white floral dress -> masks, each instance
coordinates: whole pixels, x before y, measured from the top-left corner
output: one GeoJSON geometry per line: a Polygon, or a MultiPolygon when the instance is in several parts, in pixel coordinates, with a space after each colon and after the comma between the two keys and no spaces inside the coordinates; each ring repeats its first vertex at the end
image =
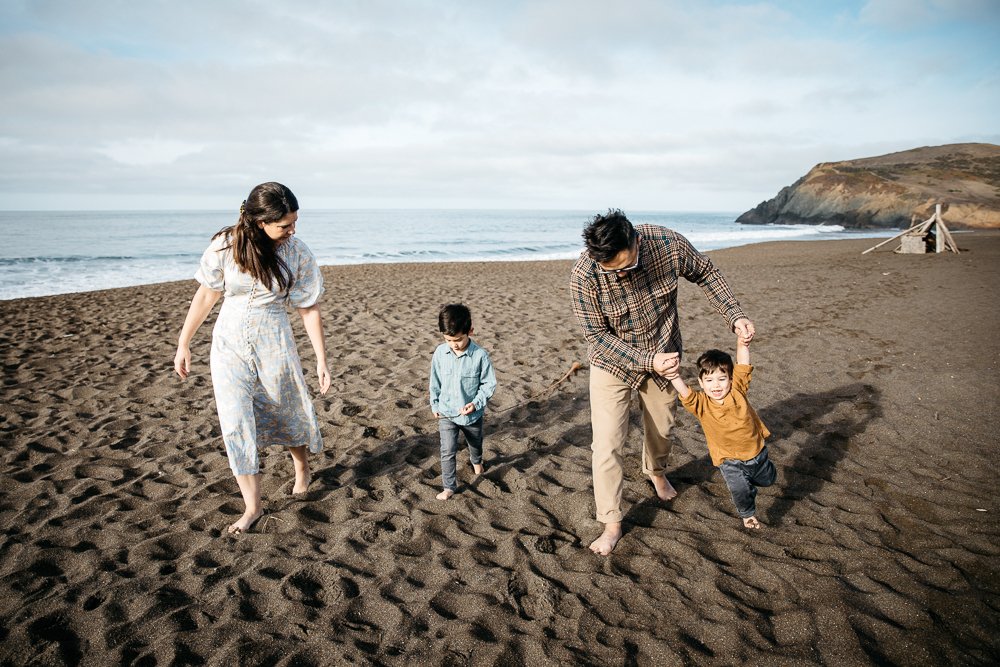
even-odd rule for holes
{"type": "Polygon", "coordinates": [[[258,474],[259,470],[259,448],[275,445],[288,447],[307,446],[311,453],[322,451],[322,436],[302,370],[286,307],[305,308],[317,303],[324,290],[322,277],[314,256],[304,243],[293,237],[279,246],[277,251],[293,275],[293,284],[288,294],[270,290],[237,267],[225,236],[214,239],[202,257],[196,280],[210,289],[224,292],[225,297],[214,329],[211,353],[211,371],[221,430],[229,462],[234,475],[258,474]]]}

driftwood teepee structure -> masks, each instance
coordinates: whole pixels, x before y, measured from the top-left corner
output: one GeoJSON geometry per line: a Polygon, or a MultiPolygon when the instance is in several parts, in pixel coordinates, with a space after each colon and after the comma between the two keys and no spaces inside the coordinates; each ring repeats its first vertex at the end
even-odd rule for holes
{"type": "Polygon", "coordinates": [[[948,250],[959,254],[958,247],[946,226],[941,216],[941,204],[936,204],[935,212],[929,219],[914,225],[893,237],[885,240],[866,250],[861,254],[866,254],[896,239],[901,239],[900,245],[896,248],[895,253],[915,253],[920,254],[932,251],[938,253],[948,250]]]}

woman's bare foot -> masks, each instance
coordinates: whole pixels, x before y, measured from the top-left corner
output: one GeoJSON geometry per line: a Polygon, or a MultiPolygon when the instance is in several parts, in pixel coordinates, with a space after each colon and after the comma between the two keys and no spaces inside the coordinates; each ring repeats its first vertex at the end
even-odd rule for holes
{"type": "Polygon", "coordinates": [[[300,475],[297,471],[295,482],[292,491],[293,494],[301,494],[306,492],[311,482],[311,473],[307,470],[304,475],[300,475]]]}
{"type": "Polygon", "coordinates": [[[255,512],[247,510],[241,518],[228,527],[228,533],[231,535],[238,535],[242,533],[249,532],[254,523],[264,514],[262,509],[255,512]]]}
{"type": "Polygon", "coordinates": [[[650,475],[650,479],[654,486],[657,495],[660,500],[665,501],[671,500],[677,496],[677,492],[663,473],[656,475],[650,475]]]}
{"type": "Polygon", "coordinates": [[[746,528],[751,529],[760,529],[761,525],[759,521],[753,516],[742,519],[743,523],[746,528]]]}
{"type": "Polygon", "coordinates": [[[484,468],[482,464],[477,464],[473,463],[472,466],[475,474],[478,475],[482,474],[484,468]]]}
{"type": "Polygon", "coordinates": [[[454,495],[454,491],[449,489],[445,489],[435,497],[439,500],[447,500],[454,495]]]}
{"type": "Polygon", "coordinates": [[[610,554],[622,536],[623,533],[620,521],[613,523],[607,523],[601,536],[591,543],[589,548],[594,552],[605,557],[610,554]]]}

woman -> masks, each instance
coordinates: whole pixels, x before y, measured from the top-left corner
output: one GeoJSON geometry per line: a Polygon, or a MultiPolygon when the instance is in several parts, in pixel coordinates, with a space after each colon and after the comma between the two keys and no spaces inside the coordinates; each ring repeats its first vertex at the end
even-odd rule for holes
{"type": "Polygon", "coordinates": [[[230,535],[246,532],[262,514],[258,449],[270,445],[285,446],[291,454],[295,471],[294,493],[305,493],[311,480],[306,450],[317,454],[322,448],[322,437],[304,378],[285,304],[291,304],[300,314],[317,359],[317,374],[322,395],[329,390],[331,379],[326,360],[324,333],[318,301],[323,291],[323,281],[316,260],[305,244],[294,237],[298,203],[292,192],[280,183],[268,182],[255,187],[241,207],[239,221],[214,235],[195,276],[200,285],[193,299],[180,334],[173,368],[183,380],[189,375],[191,362],[190,341],[222,295],[226,297],[214,328],[211,355],[211,372],[222,434],[230,464],[245,503],[245,514],[228,528],[230,535]]]}

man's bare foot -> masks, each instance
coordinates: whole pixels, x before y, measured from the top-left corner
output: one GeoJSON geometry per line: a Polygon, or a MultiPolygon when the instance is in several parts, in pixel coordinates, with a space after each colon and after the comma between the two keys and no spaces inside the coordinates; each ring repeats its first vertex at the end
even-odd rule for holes
{"type": "Polygon", "coordinates": [[[482,464],[477,464],[473,463],[472,466],[475,474],[478,475],[482,474],[484,468],[482,464]]]}
{"type": "Polygon", "coordinates": [[[303,475],[296,474],[296,479],[292,491],[293,494],[301,494],[306,492],[311,482],[311,473],[307,472],[303,475]]]}
{"type": "Polygon", "coordinates": [[[650,479],[653,484],[659,499],[663,501],[668,501],[673,499],[677,496],[677,492],[663,473],[659,474],[650,475],[650,479]]]}
{"type": "Polygon", "coordinates": [[[449,489],[445,489],[435,497],[439,500],[447,500],[454,495],[454,491],[449,489]]]}
{"type": "Polygon", "coordinates": [[[605,557],[610,554],[622,536],[623,533],[620,521],[615,523],[607,523],[601,536],[591,543],[589,548],[594,552],[605,557]]]}
{"type": "Polygon", "coordinates": [[[228,533],[231,535],[238,535],[242,533],[249,532],[252,526],[264,513],[262,509],[254,513],[247,510],[241,518],[228,527],[228,533]]]}
{"type": "Polygon", "coordinates": [[[751,529],[760,529],[761,525],[759,521],[753,516],[742,519],[743,523],[746,528],[751,529]]]}

